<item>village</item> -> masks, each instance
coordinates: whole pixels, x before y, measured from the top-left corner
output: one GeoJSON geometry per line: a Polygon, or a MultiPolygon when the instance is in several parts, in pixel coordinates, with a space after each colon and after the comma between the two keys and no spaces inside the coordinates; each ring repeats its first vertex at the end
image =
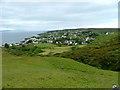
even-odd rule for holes
{"type": "Polygon", "coordinates": [[[19,42],[21,43],[9,44],[9,46],[16,45],[16,46],[25,44],[34,43],[32,44],[45,43],[50,43],[55,44],[60,46],[61,45],[70,45],[68,46],[73,45],[82,45],[91,43],[95,38],[97,36],[101,34],[110,34],[110,32],[98,33],[92,31],[84,30],[58,30],[54,31],[49,31],[45,33],[41,33],[36,36],[33,36],[29,38],[26,38],[22,41],[19,42]]]}

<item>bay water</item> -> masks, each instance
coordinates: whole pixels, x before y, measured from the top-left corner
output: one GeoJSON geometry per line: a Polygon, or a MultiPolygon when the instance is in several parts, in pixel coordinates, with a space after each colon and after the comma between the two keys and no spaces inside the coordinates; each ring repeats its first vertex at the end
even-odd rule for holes
{"type": "Polygon", "coordinates": [[[23,38],[29,38],[33,36],[38,36],[36,35],[44,32],[46,31],[7,31],[5,32],[0,32],[1,33],[0,38],[2,39],[2,43],[0,43],[0,44],[4,45],[2,44],[9,43],[9,44],[12,43],[18,43],[23,40],[25,39],[23,38]]]}

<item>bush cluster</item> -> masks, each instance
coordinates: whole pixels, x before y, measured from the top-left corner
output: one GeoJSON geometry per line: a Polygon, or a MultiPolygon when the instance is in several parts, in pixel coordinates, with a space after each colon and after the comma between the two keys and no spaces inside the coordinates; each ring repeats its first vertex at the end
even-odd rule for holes
{"type": "Polygon", "coordinates": [[[33,56],[39,53],[43,52],[40,47],[35,46],[31,44],[26,44],[28,45],[24,45],[16,46],[14,45],[8,48],[7,49],[8,52],[14,55],[20,56],[21,55],[28,55],[33,56]]]}

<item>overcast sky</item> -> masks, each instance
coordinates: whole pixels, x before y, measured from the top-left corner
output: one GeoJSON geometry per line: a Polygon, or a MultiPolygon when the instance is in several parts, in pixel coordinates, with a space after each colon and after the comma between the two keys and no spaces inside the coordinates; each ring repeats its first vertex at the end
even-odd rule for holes
{"type": "Polygon", "coordinates": [[[118,0],[82,0],[79,2],[32,2],[24,0],[26,2],[16,2],[10,1],[10,3],[9,0],[0,4],[2,4],[1,8],[2,10],[2,22],[0,22],[0,30],[16,30],[21,31],[19,30],[30,31],[35,31],[52,30],[68,28],[117,28],[118,26],[118,0]]]}

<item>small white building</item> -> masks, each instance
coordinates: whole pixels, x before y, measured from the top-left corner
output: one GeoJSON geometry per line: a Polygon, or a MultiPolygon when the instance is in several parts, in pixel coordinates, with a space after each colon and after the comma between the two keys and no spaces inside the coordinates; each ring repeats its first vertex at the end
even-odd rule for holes
{"type": "Polygon", "coordinates": [[[14,46],[11,44],[9,44],[9,46],[14,46]]]}
{"type": "Polygon", "coordinates": [[[17,46],[20,44],[18,43],[13,44],[16,46],[17,46]]]}
{"type": "Polygon", "coordinates": [[[79,43],[74,43],[74,45],[77,45],[79,43]]]}
{"type": "Polygon", "coordinates": [[[38,42],[33,41],[34,44],[38,44],[38,42]]]}

